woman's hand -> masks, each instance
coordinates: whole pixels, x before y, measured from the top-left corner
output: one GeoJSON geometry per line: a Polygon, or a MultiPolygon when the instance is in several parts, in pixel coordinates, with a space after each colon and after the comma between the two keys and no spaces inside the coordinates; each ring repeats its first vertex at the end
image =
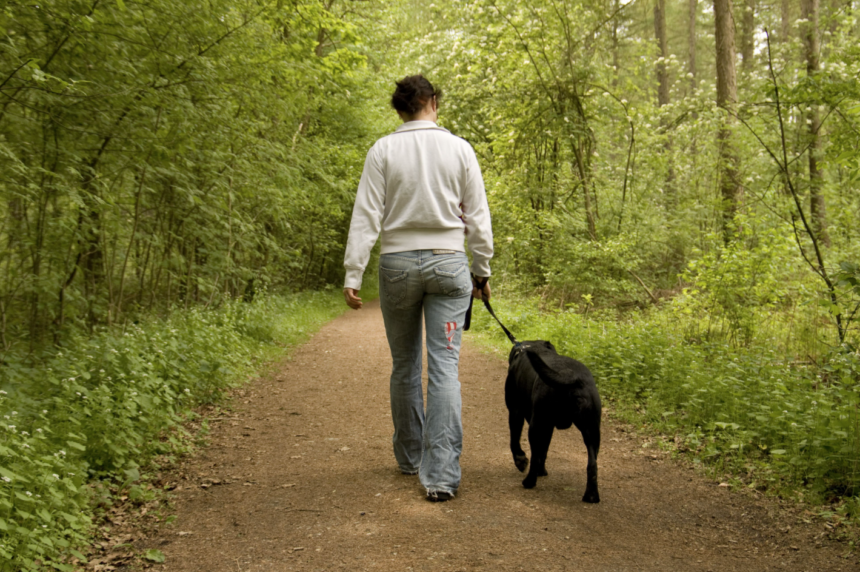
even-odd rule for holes
{"type": "Polygon", "coordinates": [[[473,289],[472,294],[473,298],[477,299],[481,299],[489,301],[491,296],[491,291],[488,278],[482,289],[478,289],[476,281],[473,277],[473,289]]]}
{"type": "Polygon", "coordinates": [[[350,288],[344,288],[343,292],[347,305],[351,308],[357,310],[361,309],[363,304],[362,299],[357,296],[358,291],[354,289],[350,288]]]}

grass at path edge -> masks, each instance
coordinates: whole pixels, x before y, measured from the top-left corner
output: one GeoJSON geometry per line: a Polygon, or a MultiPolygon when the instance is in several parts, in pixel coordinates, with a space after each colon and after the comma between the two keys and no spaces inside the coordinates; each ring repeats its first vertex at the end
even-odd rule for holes
{"type": "MultiPolygon", "coordinates": [[[[170,462],[193,447],[193,437],[181,425],[195,416],[195,407],[218,402],[226,391],[249,381],[255,372],[309,338],[319,327],[348,310],[339,289],[286,295],[265,295],[248,304],[237,300],[212,311],[197,309],[177,312],[167,319],[156,319],[75,339],[36,366],[13,362],[0,369],[0,572],[43,569],[75,570],[74,563],[86,560],[81,550],[91,542],[96,512],[110,508],[116,491],[124,491],[132,501],[147,502],[156,494],[141,482],[141,471],[156,458],[170,462]]],[[[366,300],[374,297],[370,287],[363,294],[366,300]]]]}

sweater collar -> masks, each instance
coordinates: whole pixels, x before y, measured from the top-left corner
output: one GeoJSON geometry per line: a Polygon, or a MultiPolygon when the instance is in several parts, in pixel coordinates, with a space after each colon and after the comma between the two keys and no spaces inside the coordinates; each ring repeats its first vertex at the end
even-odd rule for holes
{"type": "Polygon", "coordinates": [[[426,120],[417,120],[415,121],[410,121],[402,124],[396,128],[395,133],[409,131],[424,129],[435,129],[450,132],[446,129],[438,126],[435,122],[426,120]]]}

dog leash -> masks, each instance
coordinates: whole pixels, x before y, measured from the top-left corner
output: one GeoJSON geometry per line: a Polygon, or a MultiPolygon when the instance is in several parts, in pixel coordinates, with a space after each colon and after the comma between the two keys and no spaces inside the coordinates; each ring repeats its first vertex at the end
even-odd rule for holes
{"type": "MultiPolygon", "coordinates": [[[[493,318],[494,318],[514,345],[515,346],[522,345],[505,326],[497,316],[493,310],[487,297],[483,292],[483,288],[487,285],[488,278],[483,278],[481,279],[475,278],[475,287],[482,291],[482,300],[485,307],[493,318]]],[[[469,306],[465,319],[464,330],[469,330],[471,323],[471,318],[473,298],[470,298],[469,306]]]]}

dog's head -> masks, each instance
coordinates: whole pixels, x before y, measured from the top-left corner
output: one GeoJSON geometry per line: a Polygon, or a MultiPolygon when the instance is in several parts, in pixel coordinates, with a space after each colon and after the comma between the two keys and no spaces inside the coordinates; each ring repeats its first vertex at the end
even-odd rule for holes
{"type": "Polygon", "coordinates": [[[555,348],[550,342],[542,340],[522,342],[520,351],[525,353],[531,365],[542,381],[553,387],[571,387],[580,385],[586,381],[593,381],[591,374],[583,364],[571,358],[558,354],[555,348]]]}
{"type": "Polygon", "coordinates": [[[549,352],[557,353],[555,347],[551,342],[543,340],[533,340],[529,341],[525,341],[515,344],[512,349],[509,356],[509,362],[523,353],[532,352],[551,351],[549,352]]]}

